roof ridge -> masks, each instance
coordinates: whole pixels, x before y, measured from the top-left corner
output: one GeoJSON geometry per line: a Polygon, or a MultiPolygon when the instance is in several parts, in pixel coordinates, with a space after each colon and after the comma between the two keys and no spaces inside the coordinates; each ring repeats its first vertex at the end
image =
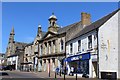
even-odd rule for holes
{"type": "Polygon", "coordinates": [[[71,40],[76,38],[80,36],[89,32],[98,28],[102,25],[107,21],[115,14],[120,10],[120,8],[118,8],[118,9],[114,11],[99,19],[89,25],[84,28],[72,38],[70,38],[72,39],[67,41],[67,42],[71,41],[71,40]]]}
{"type": "Polygon", "coordinates": [[[29,43],[21,42],[15,41],[15,43],[18,43],[27,44],[29,43]]]}
{"type": "Polygon", "coordinates": [[[82,22],[80,21],[78,22],[76,22],[72,24],[68,25],[62,28],[64,28],[70,26],[75,25],[80,22],[82,22]]]}

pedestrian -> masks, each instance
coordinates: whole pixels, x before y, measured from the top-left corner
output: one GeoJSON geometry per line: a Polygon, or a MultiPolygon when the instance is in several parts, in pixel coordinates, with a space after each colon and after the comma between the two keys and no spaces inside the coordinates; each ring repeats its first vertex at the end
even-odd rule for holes
{"type": "Polygon", "coordinates": [[[59,70],[58,66],[57,65],[56,72],[58,76],[59,70]]]}
{"type": "Polygon", "coordinates": [[[73,77],[74,70],[73,66],[72,68],[71,66],[71,71],[73,77]]]}

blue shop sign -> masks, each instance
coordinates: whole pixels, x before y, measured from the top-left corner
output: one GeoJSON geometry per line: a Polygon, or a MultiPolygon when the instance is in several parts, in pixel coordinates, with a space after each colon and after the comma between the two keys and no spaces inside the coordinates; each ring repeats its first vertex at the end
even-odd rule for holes
{"type": "Polygon", "coordinates": [[[90,55],[91,57],[90,52],[86,53],[77,55],[71,56],[65,59],[65,61],[70,62],[78,60],[83,60],[90,59],[90,55]]]}

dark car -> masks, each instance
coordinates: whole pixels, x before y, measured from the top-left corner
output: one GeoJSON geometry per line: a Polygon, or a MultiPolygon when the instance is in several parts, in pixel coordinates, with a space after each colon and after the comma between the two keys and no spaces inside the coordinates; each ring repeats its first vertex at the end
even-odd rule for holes
{"type": "Polygon", "coordinates": [[[4,65],[3,70],[8,70],[12,71],[13,69],[11,65],[7,65],[9,66],[5,66],[4,65]]]}

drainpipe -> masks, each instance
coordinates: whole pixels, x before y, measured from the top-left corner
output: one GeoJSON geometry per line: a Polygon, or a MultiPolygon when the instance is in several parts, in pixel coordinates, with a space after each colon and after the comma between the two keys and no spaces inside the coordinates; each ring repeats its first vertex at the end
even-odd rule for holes
{"type": "MultiPolygon", "coordinates": [[[[65,60],[66,58],[66,33],[65,35],[65,60]]],[[[64,80],[65,80],[66,68],[66,61],[65,63],[65,67],[64,76],[64,80]]]]}
{"type": "Polygon", "coordinates": [[[99,37],[98,34],[99,28],[96,29],[97,35],[97,77],[99,80],[99,39],[98,41],[99,37]]]}
{"type": "Polygon", "coordinates": [[[40,51],[39,48],[39,41],[38,44],[38,52],[37,63],[37,73],[39,69],[39,62],[38,58],[40,54],[39,51],[40,51]]]}

